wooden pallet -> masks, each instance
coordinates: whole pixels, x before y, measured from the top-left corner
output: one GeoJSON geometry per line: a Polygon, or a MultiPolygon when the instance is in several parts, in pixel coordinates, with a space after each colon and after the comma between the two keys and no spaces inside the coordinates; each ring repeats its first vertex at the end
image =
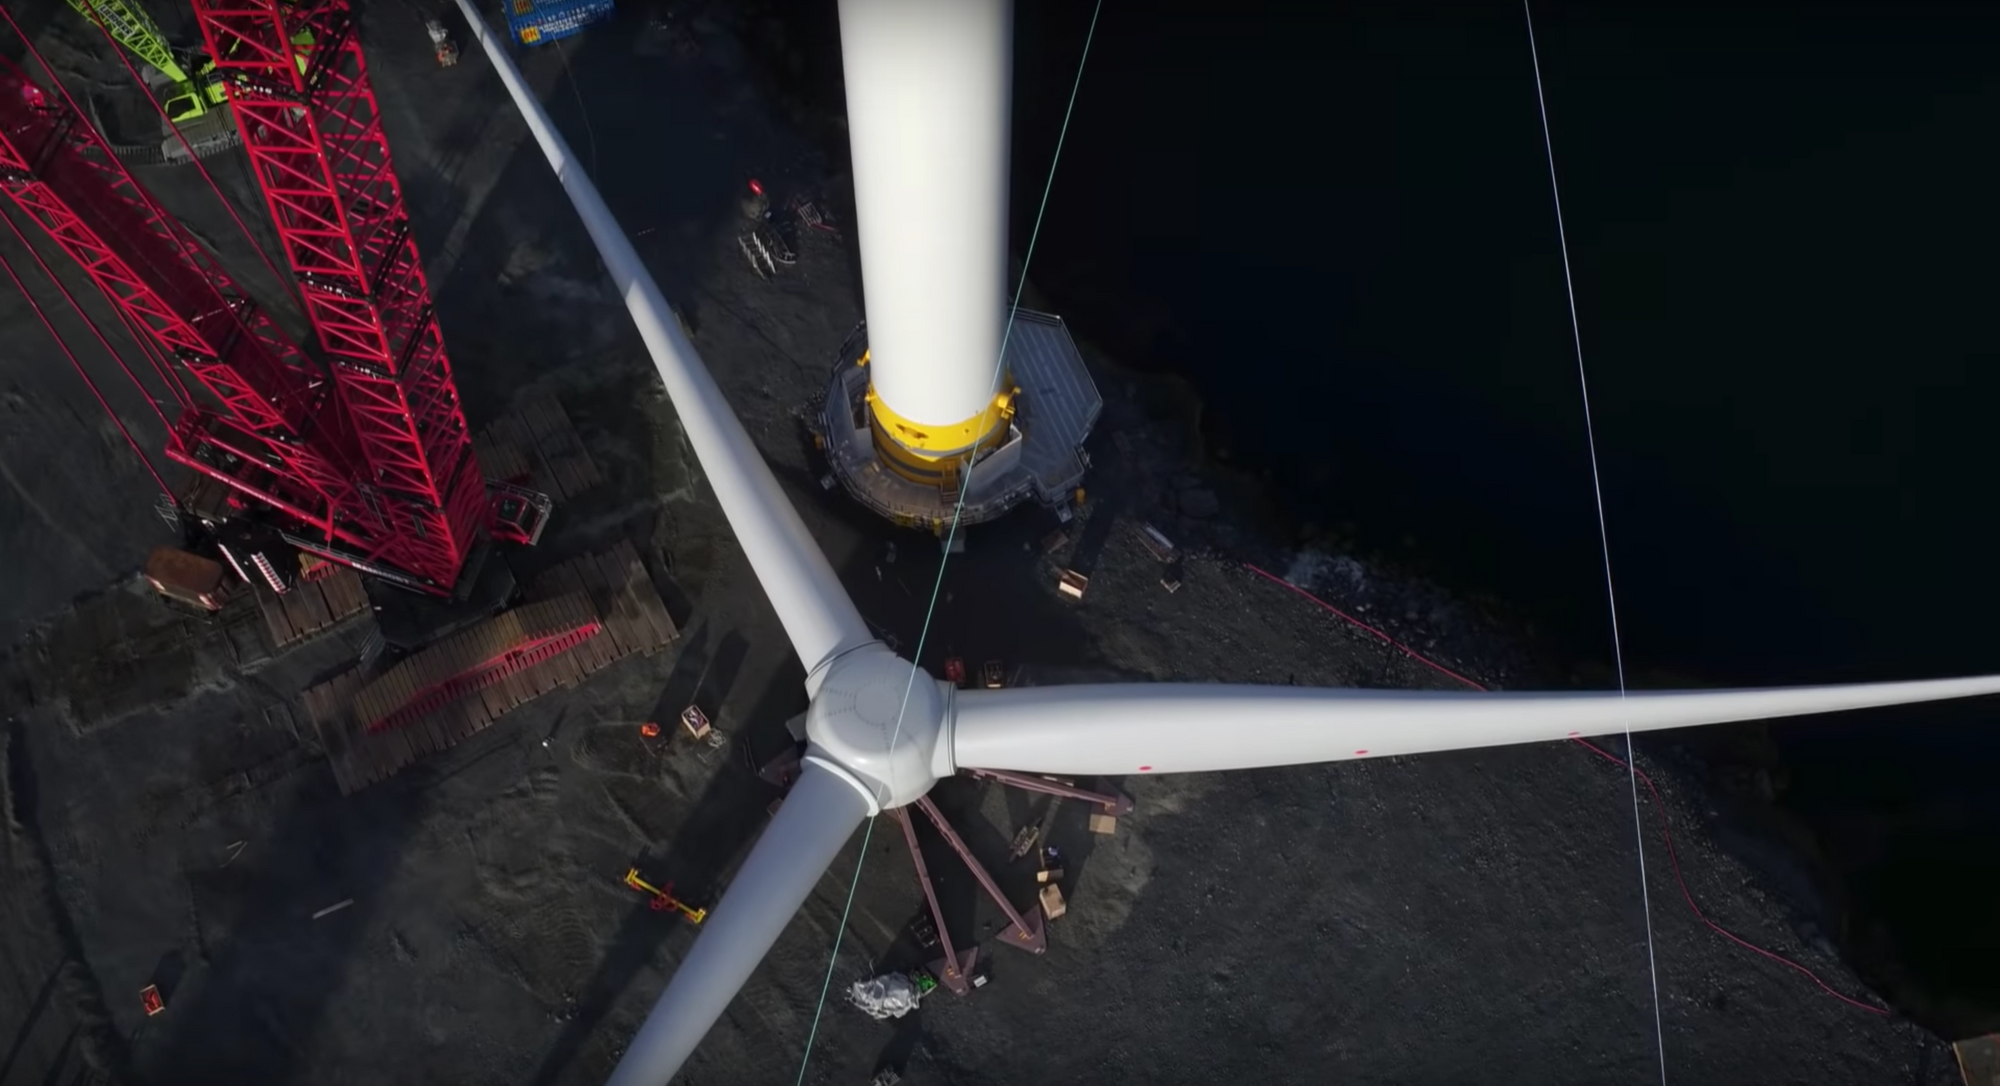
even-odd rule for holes
{"type": "Polygon", "coordinates": [[[526,587],[527,603],[438,642],[372,679],[356,668],[306,691],[301,706],[319,736],[342,793],[349,794],[392,775],[422,757],[444,751],[492,725],[501,715],[542,694],[578,683],[627,655],[651,654],[672,641],[677,632],[633,546],[628,541],[601,553],[576,557],[539,576],[526,587]],[[400,725],[371,733],[367,726],[426,687],[543,630],[574,623],[584,611],[593,612],[602,624],[601,632],[560,654],[514,671],[498,681],[400,725]]]}
{"type": "Polygon", "coordinates": [[[574,591],[586,591],[604,622],[612,641],[593,650],[616,659],[635,652],[649,654],[677,637],[677,631],[632,543],[623,540],[606,551],[575,557],[541,574],[527,585],[523,596],[531,602],[574,591]]]}
{"type": "Polygon", "coordinates": [[[533,466],[526,453],[505,434],[497,424],[480,431],[473,439],[474,453],[483,476],[488,479],[525,486],[533,479],[533,466]]]}
{"type": "Polygon", "coordinates": [[[282,596],[272,593],[267,586],[255,584],[257,600],[274,647],[281,649],[311,636],[352,616],[370,610],[370,605],[361,578],[353,569],[342,566],[316,581],[301,581],[282,596]]]}
{"type": "Polygon", "coordinates": [[[1953,1048],[1965,1086],[2000,1086],[2000,1035],[1985,1035],[1955,1042],[1953,1048]]]}
{"type": "Polygon", "coordinates": [[[559,401],[551,394],[542,391],[526,397],[517,409],[497,420],[474,438],[474,450],[486,478],[534,487],[562,502],[598,485],[604,480],[559,401]]]}

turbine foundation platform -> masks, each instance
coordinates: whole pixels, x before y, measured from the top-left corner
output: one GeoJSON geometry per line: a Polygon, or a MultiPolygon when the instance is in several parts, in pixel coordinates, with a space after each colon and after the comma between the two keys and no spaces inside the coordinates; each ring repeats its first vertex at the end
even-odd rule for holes
{"type": "Polygon", "coordinates": [[[1020,390],[1005,434],[978,451],[966,479],[934,485],[918,482],[890,470],[878,457],[866,399],[870,370],[860,362],[868,349],[865,324],[857,328],[839,352],[823,399],[807,412],[807,421],[829,461],[828,488],[836,482],[866,507],[900,525],[943,532],[949,528],[963,485],[964,503],[960,524],[988,522],[1031,498],[1066,521],[1089,462],[1083,444],[1101,412],[1102,399],[1065,324],[1055,315],[1019,310],[1006,343],[1006,371],[1020,390]]]}

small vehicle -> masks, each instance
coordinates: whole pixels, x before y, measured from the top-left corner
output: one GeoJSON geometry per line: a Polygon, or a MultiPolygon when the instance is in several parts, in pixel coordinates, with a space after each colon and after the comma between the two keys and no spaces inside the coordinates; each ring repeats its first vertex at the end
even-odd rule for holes
{"type": "Polygon", "coordinates": [[[962,658],[954,656],[946,659],[944,669],[946,680],[957,686],[962,686],[965,681],[965,667],[962,658]]]}
{"type": "Polygon", "coordinates": [[[984,686],[988,689],[1001,689],[1005,684],[1005,675],[1004,668],[1001,662],[997,660],[990,660],[983,665],[982,674],[984,686]]]}

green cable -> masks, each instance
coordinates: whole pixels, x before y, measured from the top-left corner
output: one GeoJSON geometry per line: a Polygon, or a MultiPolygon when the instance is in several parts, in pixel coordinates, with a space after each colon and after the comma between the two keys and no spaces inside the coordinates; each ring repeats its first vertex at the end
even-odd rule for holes
{"type": "Polygon", "coordinates": [[[867,854],[877,816],[870,816],[866,826],[860,852],[851,877],[849,890],[844,903],[834,945],[823,980],[795,1086],[803,1082],[835,968],[853,902],[867,854]]]}

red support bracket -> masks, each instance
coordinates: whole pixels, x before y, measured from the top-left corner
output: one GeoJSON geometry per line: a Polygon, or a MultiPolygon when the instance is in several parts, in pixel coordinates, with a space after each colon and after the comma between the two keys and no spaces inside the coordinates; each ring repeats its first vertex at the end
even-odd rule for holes
{"type": "Polygon", "coordinates": [[[977,947],[970,948],[961,956],[955,950],[910,818],[908,807],[891,810],[902,829],[927,902],[943,953],[942,958],[929,964],[928,968],[943,986],[957,995],[964,996],[971,991],[970,977],[977,958],[977,947]]]}
{"type": "Polygon", "coordinates": [[[1047,777],[1001,770],[979,769],[961,769],[960,773],[979,779],[989,779],[1010,787],[1034,792],[1077,799],[1100,806],[1106,814],[1116,817],[1128,813],[1133,807],[1133,802],[1129,797],[1119,793],[1099,793],[1079,788],[1073,785],[1047,777]]]}
{"type": "Polygon", "coordinates": [[[914,805],[923,811],[958,855],[987,893],[999,906],[1012,923],[999,937],[1003,943],[1038,954],[1046,950],[1046,939],[1039,911],[1032,911],[1025,916],[1016,909],[929,798],[925,796],[917,799],[914,805]]]}

